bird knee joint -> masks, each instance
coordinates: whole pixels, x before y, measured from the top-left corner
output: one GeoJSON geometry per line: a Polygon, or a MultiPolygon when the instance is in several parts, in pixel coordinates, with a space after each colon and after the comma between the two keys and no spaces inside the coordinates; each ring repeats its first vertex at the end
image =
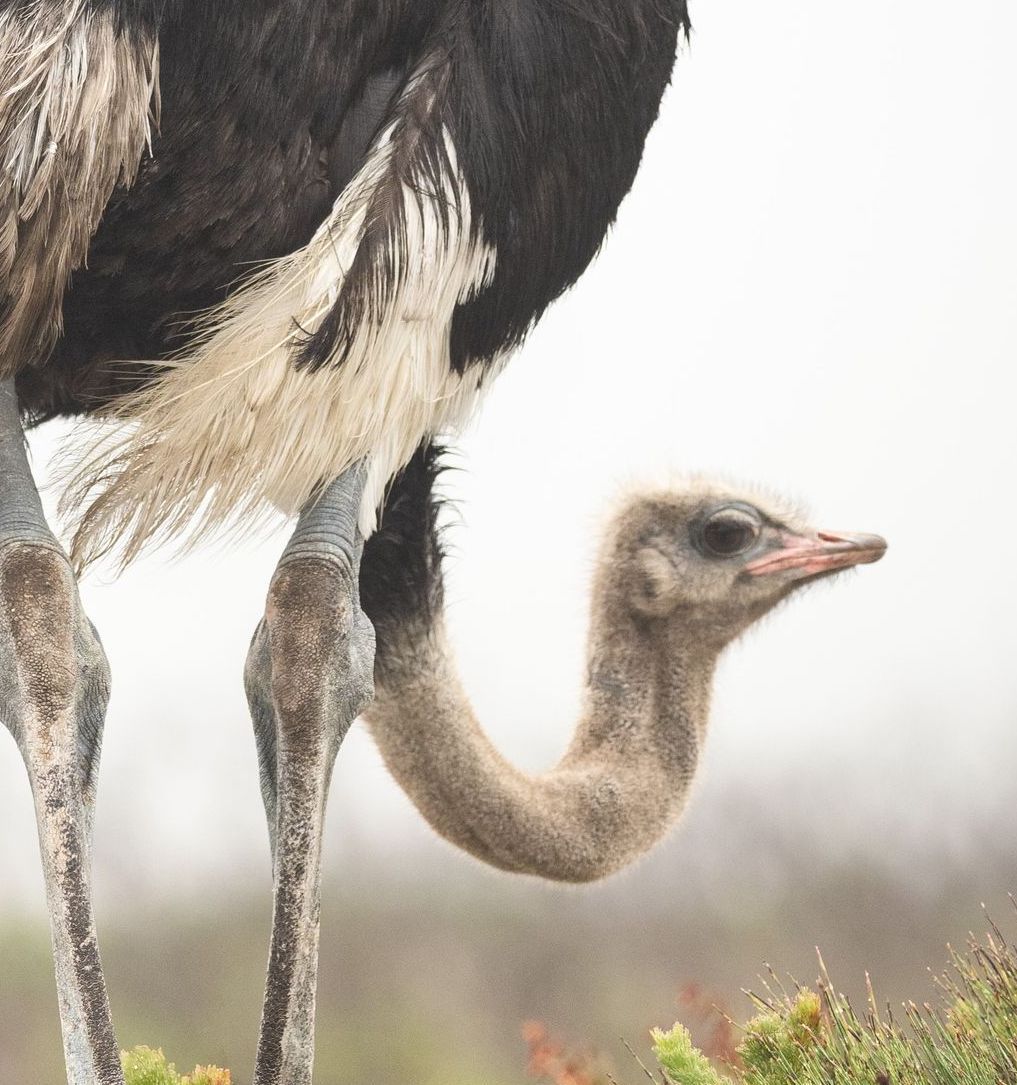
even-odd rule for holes
{"type": "Polygon", "coordinates": [[[11,664],[9,671],[16,685],[16,698],[27,712],[42,721],[52,721],[73,704],[79,676],[74,636],[77,601],[77,591],[70,565],[62,553],[47,545],[20,544],[6,549],[0,556],[0,633],[6,642],[11,664]]]}
{"type": "MultiPolygon", "coordinates": [[[[318,559],[305,559],[284,564],[277,571],[269,590],[266,617],[272,677],[272,698],[286,725],[286,718],[305,721],[319,714],[337,683],[346,688],[363,685],[364,646],[359,635],[364,619],[360,610],[356,584],[333,563],[318,559]]],[[[370,664],[368,660],[367,683],[369,687],[370,664]]],[[[356,711],[362,710],[363,704],[357,703],[356,711]]],[[[366,698],[358,695],[355,699],[359,702],[366,698]]]]}

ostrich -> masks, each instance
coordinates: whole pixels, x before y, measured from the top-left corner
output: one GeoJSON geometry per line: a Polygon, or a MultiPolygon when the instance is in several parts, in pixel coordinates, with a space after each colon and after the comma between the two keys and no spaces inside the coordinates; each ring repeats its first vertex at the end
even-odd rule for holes
{"type": "Polygon", "coordinates": [[[618,868],[662,833],[680,808],[705,721],[710,664],[725,641],[805,578],[879,556],[879,540],[811,534],[782,513],[699,489],[644,499],[622,513],[597,581],[587,713],[563,766],[537,782],[508,770],[476,729],[441,639],[439,549],[434,527],[435,438],[459,426],[545,308],[585,271],[630,186],[689,20],[684,0],[294,0],[0,0],[0,716],[21,749],[35,795],[69,1085],[122,1085],[90,898],[90,837],[109,673],[100,640],[79,602],[76,574],[111,551],[128,563],[152,542],[192,543],[227,528],[247,530],[273,508],[298,519],[272,580],[245,669],[273,855],[274,915],[255,1083],[301,1085],[311,1080],[322,820],[333,761],[350,721],[364,711],[391,770],[439,832],[495,866],[578,881],[618,868]],[[67,478],[63,505],[77,526],[68,552],[47,524],[25,451],[23,428],[59,416],[90,415],[109,422],[67,478]]]}

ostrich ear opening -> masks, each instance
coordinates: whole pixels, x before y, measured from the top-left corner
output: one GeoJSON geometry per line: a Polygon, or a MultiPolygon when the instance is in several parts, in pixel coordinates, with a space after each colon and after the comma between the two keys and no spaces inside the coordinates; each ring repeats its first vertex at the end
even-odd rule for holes
{"type": "Polygon", "coordinates": [[[631,600],[634,609],[647,616],[662,617],[671,612],[677,603],[680,583],[677,571],[672,561],[659,550],[652,547],[643,547],[634,556],[636,574],[631,600]]]}

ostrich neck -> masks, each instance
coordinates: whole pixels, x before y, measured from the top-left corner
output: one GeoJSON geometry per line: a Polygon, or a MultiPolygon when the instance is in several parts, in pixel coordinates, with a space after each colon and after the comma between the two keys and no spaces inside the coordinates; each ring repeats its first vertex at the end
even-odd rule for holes
{"type": "Polygon", "coordinates": [[[366,717],[390,770],[432,826],[446,838],[496,867],[567,881],[588,881],[621,868],[663,836],[683,810],[705,731],[716,652],[686,642],[677,623],[639,621],[622,603],[622,593],[601,583],[595,596],[588,654],[588,676],[581,718],[566,754],[554,769],[537,777],[521,772],[500,754],[480,728],[460,682],[440,624],[413,640],[379,679],[376,698],[366,717]]]}

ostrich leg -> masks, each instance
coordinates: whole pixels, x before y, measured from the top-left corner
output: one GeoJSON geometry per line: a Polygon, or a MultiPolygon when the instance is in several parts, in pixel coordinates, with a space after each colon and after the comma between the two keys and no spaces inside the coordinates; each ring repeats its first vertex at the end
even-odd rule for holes
{"type": "Polygon", "coordinates": [[[109,670],[98,636],[83,611],[70,564],[46,522],[27,460],[13,381],[0,382],[0,718],[14,736],[28,770],[35,803],[52,934],[67,1073],[69,1085],[122,1085],[123,1080],[95,934],[90,891],[90,835],[100,743],[109,688],[109,670]]]}
{"type": "Polygon", "coordinates": [[[336,754],[350,724],[372,699],[374,630],[360,607],[358,579],[363,542],[356,527],[364,476],[359,465],[338,478],[302,515],[271,581],[264,617],[254,635],[244,676],[258,745],[262,787],[273,853],[274,909],[267,983],[254,1081],[256,1085],[306,1085],[311,1081],[319,932],[321,839],[329,783],[336,754]]]}

